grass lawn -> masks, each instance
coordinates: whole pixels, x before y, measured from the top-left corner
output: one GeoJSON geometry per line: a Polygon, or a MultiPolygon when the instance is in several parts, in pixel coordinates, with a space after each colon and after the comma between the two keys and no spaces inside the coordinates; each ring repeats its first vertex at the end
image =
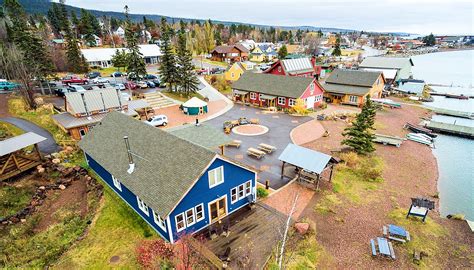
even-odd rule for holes
{"type": "Polygon", "coordinates": [[[97,213],[96,219],[85,238],[79,242],[63,255],[53,268],[58,269],[82,269],[86,268],[91,269],[118,268],[134,269],[139,268],[136,260],[135,249],[140,240],[150,237],[156,237],[156,235],[146,222],[141,219],[138,215],[109,188],[104,188],[103,206],[99,213],[97,213]],[[109,263],[111,256],[119,256],[120,260],[112,265],[109,263]]]}
{"type": "MultiPolygon", "coordinates": [[[[224,62],[214,61],[207,59],[203,59],[202,62],[205,63],[206,63],[219,66],[226,68],[228,67],[228,64],[224,62]]],[[[201,61],[200,59],[197,60],[201,61]]]]}
{"type": "Polygon", "coordinates": [[[23,134],[24,132],[23,130],[7,122],[0,121],[0,138],[3,138],[17,136],[23,134]]]}
{"type": "Polygon", "coordinates": [[[90,72],[96,72],[94,71],[100,72],[102,77],[110,77],[110,76],[113,72],[118,71],[125,72],[124,68],[122,68],[119,70],[115,67],[108,67],[106,68],[101,68],[91,69],[90,72]]]}
{"type": "Polygon", "coordinates": [[[186,102],[188,100],[193,97],[197,97],[202,100],[205,98],[197,92],[190,95],[189,96],[185,95],[175,92],[162,91],[161,93],[166,96],[172,99],[177,100],[182,102],[186,102]]]}
{"type": "Polygon", "coordinates": [[[4,186],[0,188],[0,218],[10,216],[14,214],[24,208],[30,201],[35,189],[33,186],[18,187],[10,186],[4,186]]]}

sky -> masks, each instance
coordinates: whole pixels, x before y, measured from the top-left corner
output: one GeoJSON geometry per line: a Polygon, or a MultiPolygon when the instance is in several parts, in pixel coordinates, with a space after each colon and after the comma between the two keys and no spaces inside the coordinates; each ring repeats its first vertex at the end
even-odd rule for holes
{"type": "Polygon", "coordinates": [[[66,0],[66,4],[89,9],[123,12],[123,6],[128,5],[132,14],[152,14],[186,18],[219,20],[277,26],[302,26],[331,27],[369,31],[398,32],[406,32],[416,34],[473,34],[474,16],[474,1],[470,0],[361,0],[357,1],[345,0],[177,0],[171,1],[155,0],[66,0]]]}

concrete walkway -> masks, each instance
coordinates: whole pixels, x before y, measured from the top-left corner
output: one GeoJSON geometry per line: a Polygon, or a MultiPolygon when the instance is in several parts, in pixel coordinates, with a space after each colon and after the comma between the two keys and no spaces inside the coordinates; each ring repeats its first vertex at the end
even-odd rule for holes
{"type": "Polygon", "coordinates": [[[11,117],[0,118],[0,121],[8,122],[8,123],[12,124],[26,132],[33,132],[46,138],[47,140],[43,141],[38,144],[40,151],[44,153],[49,154],[59,151],[59,147],[51,134],[46,130],[28,121],[19,118],[11,117]]]}
{"type": "Polygon", "coordinates": [[[211,115],[204,119],[203,121],[207,121],[213,119],[222,115],[231,110],[234,104],[233,102],[208,83],[202,76],[198,76],[198,78],[204,87],[199,90],[198,93],[203,96],[208,98],[210,102],[211,101],[218,101],[222,100],[225,101],[226,105],[223,109],[218,111],[218,112],[211,115]]]}

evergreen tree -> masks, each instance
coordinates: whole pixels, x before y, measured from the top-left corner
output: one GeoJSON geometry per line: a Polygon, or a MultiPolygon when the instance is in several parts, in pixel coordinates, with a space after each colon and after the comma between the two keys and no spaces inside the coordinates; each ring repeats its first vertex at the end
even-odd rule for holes
{"type": "Polygon", "coordinates": [[[345,138],[341,144],[346,145],[350,147],[359,154],[365,154],[373,152],[375,149],[373,143],[374,136],[371,131],[374,127],[376,112],[375,106],[370,99],[369,95],[362,108],[362,111],[356,117],[355,121],[353,121],[352,125],[344,130],[343,135],[345,138]]]}
{"type": "Polygon", "coordinates": [[[78,29],[80,25],[80,22],[74,10],[71,10],[71,28],[74,33],[74,34],[77,39],[78,35],[78,29]]]}
{"type": "Polygon", "coordinates": [[[172,86],[176,83],[178,76],[176,66],[176,60],[175,56],[171,42],[171,38],[173,34],[173,30],[169,26],[166,21],[167,20],[162,16],[160,29],[161,31],[161,35],[160,39],[161,43],[161,51],[162,53],[160,69],[160,77],[163,82],[167,83],[169,91],[172,91],[172,86]]]}
{"type": "Polygon", "coordinates": [[[286,45],[281,45],[283,46],[279,49],[278,54],[279,59],[284,59],[288,54],[287,48],[286,45]]]}
{"type": "Polygon", "coordinates": [[[198,89],[199,81],[196,76],[194,72],[194,66],[192,63],[192,56],[191,52],[187,49],[186,38],[186,25],[182,20],[180,23],[180,28],[178,38],[177,54],[178,74],[179,74],[178,81],[180,87],[179,90],[187,95],[196,92],[198,89]]]}
{"type": "Polygon", "coordinates": [[[60,14],[60,12],[58,4],[52,1],[51,6],[47,13],[47,17],[50,24],[55,35],[58,36],[60,35],[61,27],[61,21],[59,16],[58,18],[58,14],[60,14]]]}
{"type": "Polygon", "coordinates": [[[117,49],[115,53],[112,57],[111,61],[114,67],[115,67],[119,70],[121,69],[119,68],[124,68],[127,66],[128,56],[127,52],[125,50],[121,49],[117,49]]]}
{"type": "Polygon", "coordinates": [[[425,44],[427,46],[434,46],[436,44],[436,40],[433,34],[431,33],[430,35],[423,37],[423,40],[422,40],[425,44]]]}
{"type": "Polygon", "coordinates": [[[336,39],[335,46],[332,53],[333,56],[341,56],[340,41],[340,36],[341,35],[337,34],[336,39]]]}
{"type": "Polygon", "coordinates": [[[90,13],[83,9],[81,9],[80,29],[79,32],[81,34],[81,38],[83,38],[87,46],[91,47],[96,46],[97,46],[94,35],[95,33],[92,22],[92,17],[93,17],[90,13]]]}
{"type": "Polygon", "coordinates": [[[133,27],[132,23],[129,16],[129,11],[128,6],[125,6],[125,15],[126,19],[125,26],[125,32],[126,46],[128,50],[127,56],[127,64],[126,68],[130,78],[134,80],[138,79],[142,76],[146,75],[146,66],[143,57],[142,53],[140,51],[140,47],[138,46],[139,34],[133,27]]]}

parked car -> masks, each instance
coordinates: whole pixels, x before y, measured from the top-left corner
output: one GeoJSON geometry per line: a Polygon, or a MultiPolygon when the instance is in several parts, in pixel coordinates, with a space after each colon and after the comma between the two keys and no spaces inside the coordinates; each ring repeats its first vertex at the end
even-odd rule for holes
{"type": "Polygon", "coordinates": [[[209,70],[205,68],[198,70],[197,73],[199,75],[204,75],[209,74],[209,70]]]}
{"type": "Polygon", "coordinates": [[[150,80],[157,79],[157,76],[152,74],[146,74],[144,77],[144,79],[150,80]]]}
{"type": "Polygon", "coordinates": [[[143,81],[140,81],[136,83],[139,88],[144,89],[148,87],[148,86],[147,82],[143,81]]]}
{"type": "Polygon", "coordinates": [[[225,69],[223,68],[214,68],[209,72],[212,74],[221,74],[225,72],[225,69]]]}
{"type": "Polygon", "coordinates": [[[67,88],[68,91],[71,92],[86,92],[86,90],[83,86],[77,85],[69,85],[67,88]]]}
{"type": "Polygon", "coordinates": [[[93,83],[98,84],[109,83],[109,79],[100,77],[96,77],[98,78],[94,78],[92,81],[93,83]]]}
{"type": "Polygon", "coordinates": [[[86,75],[87,78],[92,79],[96,78],[101,76],[100,72],[94,71],[95,72],[91,72],[86,75]]]}
{"type": "Polygon", "coordinates": [[[111,77],[122,77],[123,75],[123,73],[118,71],[114,72],[111,74],[111,77]]]}
{"type": "Polygon", "coordinates": [[[16,89],[20,87],[20,85],[16,83],[10,82],[9,82],[5,80],[6,81],[0,81],[0,90],[2,90],[6,91],[16,89]]]}
{"type": "Polygon", "coordinates": [[[115,89],[118,90],[123,91],[121,90],[126,90],[126,88],[124,84],[120,83],[119,83],[115,85],[115,89]]]}
{"type": "Polygon", "coordinates": [[[134,73],[135,72],[129,72],[127,76],[128,80],[141,80],[142,78],[141,76],[134,73]]]}
{"type": "Polygon", "coordinates": [[[168,120],[166,115],[157,115],[145,121],[146,124],[153,126],[165,126],[168,124],[168,120]]]}
{"type": "Polygon", "coordinates": [[[160,87],[161,85],[161,83],[160,79],[156,78],[158,79],[154,79],[150,81],[154,83],[156,87],[160,87]]]}
{"type": "Polygon", "coordinates": [[[154,88],[157,86],[151,81],[146,81],[147,86],[150,88],[154,88]]]}
{"type": "Polygon", "coordinates": [[[87,79],[81,78],[77,76],[73,75],[68,75],[62,79],[62,84],[66,85],[73,84],[87,84],[90,82],[87,79]]]}
{"type": "Polygon", "coordinates": [[[54,92],[57,96],[61,97],[66,96],[64,95],[70,92],[68,88],[58,88],[54,90],[54,92]]]}
{"type": "Polygon", "coordinates": [[[131,100],[131,97],[129,93],[125,92],[121,92],[122,97],[123,99],[128,101],[131,100]]]}
{"type": "Polygon", "coordinates": [[[136,83],[129,81],[124,84],[127,89],[131,89],[133,90],[138,88],[138,85],[136,83]]]}

